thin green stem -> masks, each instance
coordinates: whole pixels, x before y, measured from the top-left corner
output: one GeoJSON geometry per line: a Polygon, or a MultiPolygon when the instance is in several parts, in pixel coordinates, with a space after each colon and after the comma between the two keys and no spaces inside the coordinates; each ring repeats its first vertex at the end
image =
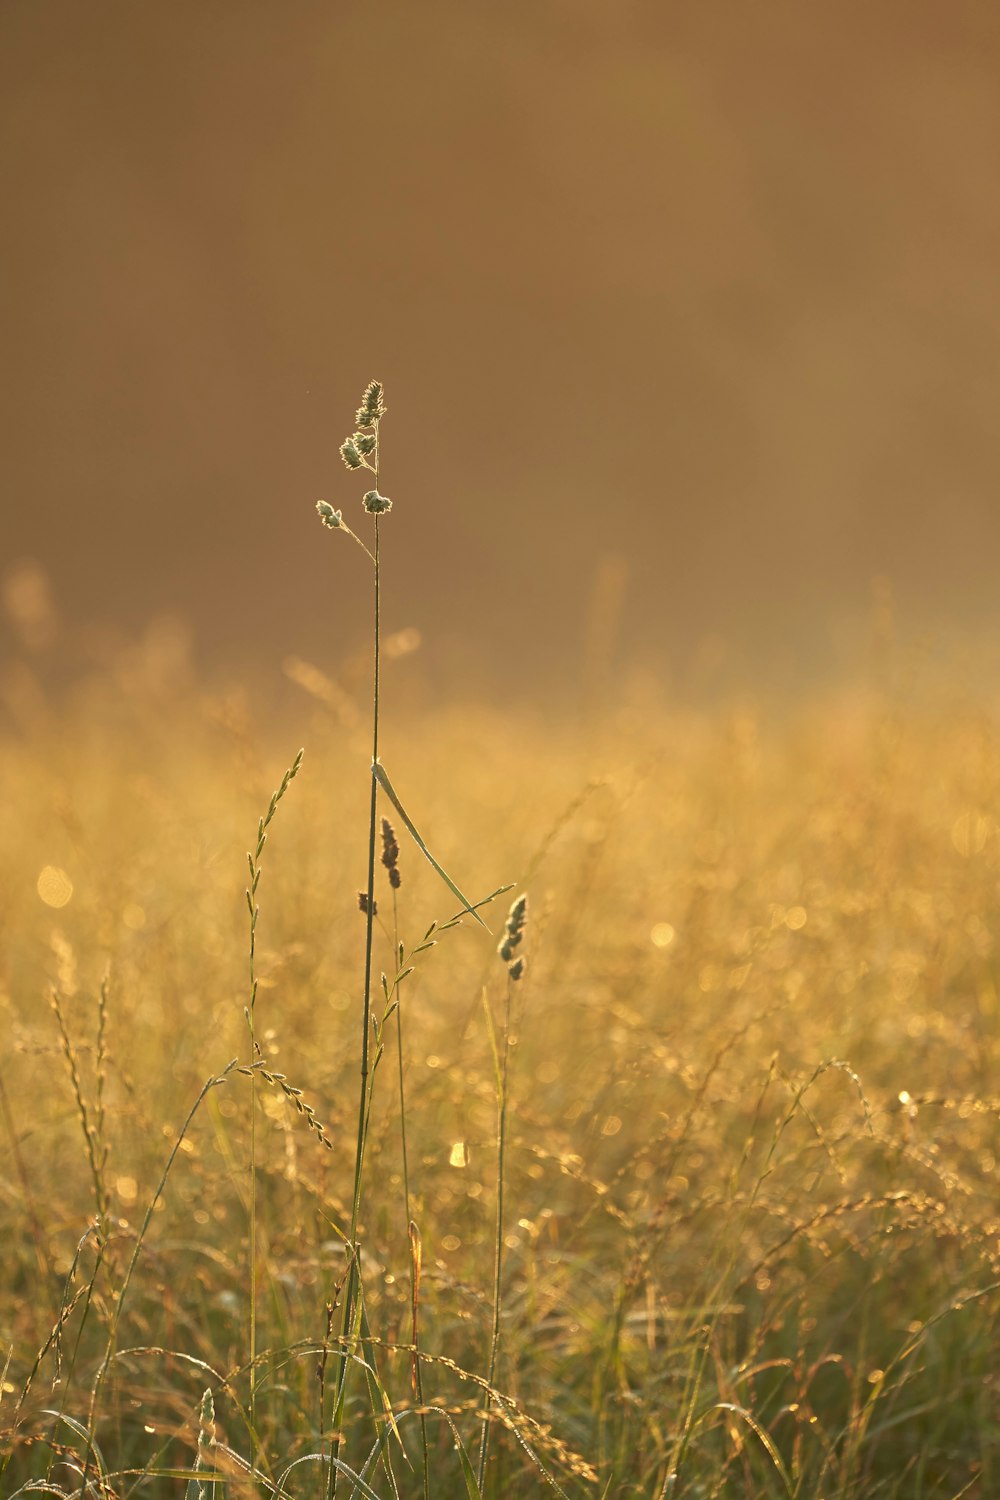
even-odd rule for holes
{"type": "MultiPolygon", "coordinates": [[[[501,1064],[498,1091],[497,1192],[492,1330],[487,1383],[490,1388],[494,1386],[499,1344],[502,1301],[502,1268],[506,1126],[511,1009],[512,1005],[512,982],[508,976],[507,983],[501,1064]]],[[[479,1455],[478,1485],[481,1494],[484,1486],[490,1433],[489,1409],[493,1398],[487,1395],[479,1455]]]]}
{"type": "MultiPolygon", "coordinates": [[[[411,1299],[412,1333],[414,1349],[412,1369],[414,1392],[420,1411],[419,1415],[423,1469],[423,1486],[424,1500],[429,1500],[429,1459],[421,1366],[418,1354],[419,1322],[419,1295],[417,1263],[413,1251],[414,1237],[418,1229],[412,1218],[409,1181],[404,1078],[404,1054],[401,1018],[401,995],[402,981],[397,979],[394,986],[397,1022],[397,1049],[405,1223],[411,1246],[411,1299]]],[[[398,904],[396,888],[393,888],[393,943],[394,961],[402,967],[402,958],[398,933],[398,904]]]]}
{"type": "Polygon", "coordinates": [[[256,1494],[256,1476],[259,1459],[256,1416],[258,1267],[257,1262],[258,1227],[257,1194],[257,1150],[256,1085],[258,1050],[255,1034],[255,1005],[258,986],[256,971],[256,929],[259,912],[256,897],[261,871],[261,861],[267,838],[267,832],[278,805],[300,768],[304,752],[300,748],[277,789],[272,795],[265,815],[259,819],[255,849],[248,856],[250,882],[246,894],[249,916],[248,1000],[245,1010],[248,1032],[249,1054],[247,1068],[250,1080],[250,1176],[248,1202],[249,1214],[250,1327],[249,1334],[249,1409],[251,1476],[251,1492],[256,1494]]]}
{"type": "MultiPolygon", "coordinates": [[[[401,981],[397,980],[395,987],[397,1026],[398,1079],[399,1089],[403,1185],[405,1222],[408,1227],[412,1219],[410,1201],[404,1084],[403,1043],[401,1016],[401,981]]],[[[398,932],[398,905],[396,889],[393,889],[393,942],[394,962],[399,963],[401,968],[398,932]]]]}
{"type": "MultiPolygon", "coordinates": [[[[371,986],[373,943],[375,862],[377,825],[377,781],[371,774],[365,964],[359,1103],[354,1181],[348,1251],[350,1259],[345,1293],[343,1326],[344,1348],[341,1358],[336,1391],[335,1411],[341,1411],[348,1368],[349,1342],[354,1325],[359,1276],[357,1236],[360,1217],[368,1103],[369,1051],[371,1023],[371,986]]],[[[374,514],[374,633],[373,712],[372,767],[377,763],[379,750],[380,694],[380,545],[379,514],[374,514]]],[[[328,1492],[332,1497],[336,1492],[338,1469],[331,1461],[328,1492]]],[[[337,1459],[341,1438],[339,1432],[335,1432],[331,1441],[331,1458],[337,1459]]],[[[378,488],[378,429],[376,424],[376,445],[374,471],[378,488]]]]}
{"type": "Polygon", "coordinates": [[[342,521],[339,529],[356,542],[374,564],[375,559],[371,551],[364,542],[347,524],[342,521]]]}
{"type": "Polygon", "coordinates": [[[97,1224],[102,1235],[107,1234],[107,1200],[99,1151],[97,1132],[90,1118],[90,1111],[84,1096],[75,1052],[69,1033],[58,990],[53,988],[51,992],[51,1002],[59,1028],[63,1052],[70,1078],[80,1120],[94,1187],[97,1224]]]}

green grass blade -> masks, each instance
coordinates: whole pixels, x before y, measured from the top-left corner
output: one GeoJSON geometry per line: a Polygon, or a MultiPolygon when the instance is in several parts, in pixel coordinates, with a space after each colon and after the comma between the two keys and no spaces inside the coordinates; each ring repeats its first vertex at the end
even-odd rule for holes
{"type": "Polygon", "coordinates": [[[728,1413],[745,1423],[756,1436],[767,1454],[784,1487],[786,1493],[790,1498],[794,1496],[794,1489],[780,1454],[771,1436],[758,1420],[746,1409],[732,1402],[717,1402],[704,1414],[706,1418],[716,1411],[728,1413]]]}
{"type": "Polygon", "coordinates": [[[381,763],[377,760],[372,767],[372,772],[377,782],[390,800],[417,846],[434,869],[450,890],[462,904],[464,910],[470,914],[487,932],[491,931],[468,899],[431,853],[400,801],[381,763]]]}

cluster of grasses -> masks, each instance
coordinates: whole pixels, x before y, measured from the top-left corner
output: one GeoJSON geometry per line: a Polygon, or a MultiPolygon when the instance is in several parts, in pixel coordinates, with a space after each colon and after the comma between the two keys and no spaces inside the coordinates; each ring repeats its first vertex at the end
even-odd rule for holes
{"type": "MultiPolygon", "coordinates": [[[[5,1495],[188,1496],[575,1496],[986,1499],[1000,1491],[997,886],[1000,869],[1000,739],[989,715],[873,696],[822,701],[766,726],[749,708],[695,716],[636,704],[585,728],[459,706],[386,721],[393,781],[338,691],[308,724],[306,759],[289,760],[239,697],[136,687],[125,698],[110,680],[0,745],[1,780],[13,793],[2,881],[0,1196],[2,1223],[0,1490],[5,1495]]],[[[349,467],[378,467],[375,405],[347,445],[349,467]]],[[[379,567],[384,507],[370,507],[372,537],[330,564],[379,567]]]]}

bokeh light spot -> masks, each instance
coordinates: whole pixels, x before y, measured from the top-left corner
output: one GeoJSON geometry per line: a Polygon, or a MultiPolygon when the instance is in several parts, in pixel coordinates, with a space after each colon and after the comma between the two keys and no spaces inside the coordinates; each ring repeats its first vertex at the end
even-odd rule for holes
{"type": "Polygon", "coordinates": [[[73,894],[73,884],[66,872],[58,867],[47,865],[40,872],[37,881],[37,891],[42,901],[50,907],[58,909],[67,905],[73,894]]]}
{"type": "Polygon", "coordinates": [[[116,1189],[119,1199],[126,1204],[131,1204],[136,1201],[138,1194],[138,1186],[136,1180],[132,1177],[125,1174],[116,1178],[116,1189]]]}

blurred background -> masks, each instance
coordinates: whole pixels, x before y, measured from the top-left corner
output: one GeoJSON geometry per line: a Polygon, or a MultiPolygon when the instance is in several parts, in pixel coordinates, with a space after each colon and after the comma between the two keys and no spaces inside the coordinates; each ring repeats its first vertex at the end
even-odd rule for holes
{"type": "Polygon", "coordinates": [[[1000,477],[1000,9],[987,0],[769,0],[759,5],[623,0],[508,0],[493,6],[410,0],[171,0],[170,4],[5,0],[0,17],[3,226],[0,232],[3,672],[58,683],[135,650],[180,673],[338,676],[367,649],[370,581],[357,548],[320,528],[313,506],[324,497],[361,529],[361,483],[337,457],[367,380],[386,384],[383,489],[396,503],[384,531],[387,624],[425,692],[568,699],[638,677],[669,692],[702,684],[810,684],[856,668],[881,617],[933,642],[993,637],[1000,477]]]}

